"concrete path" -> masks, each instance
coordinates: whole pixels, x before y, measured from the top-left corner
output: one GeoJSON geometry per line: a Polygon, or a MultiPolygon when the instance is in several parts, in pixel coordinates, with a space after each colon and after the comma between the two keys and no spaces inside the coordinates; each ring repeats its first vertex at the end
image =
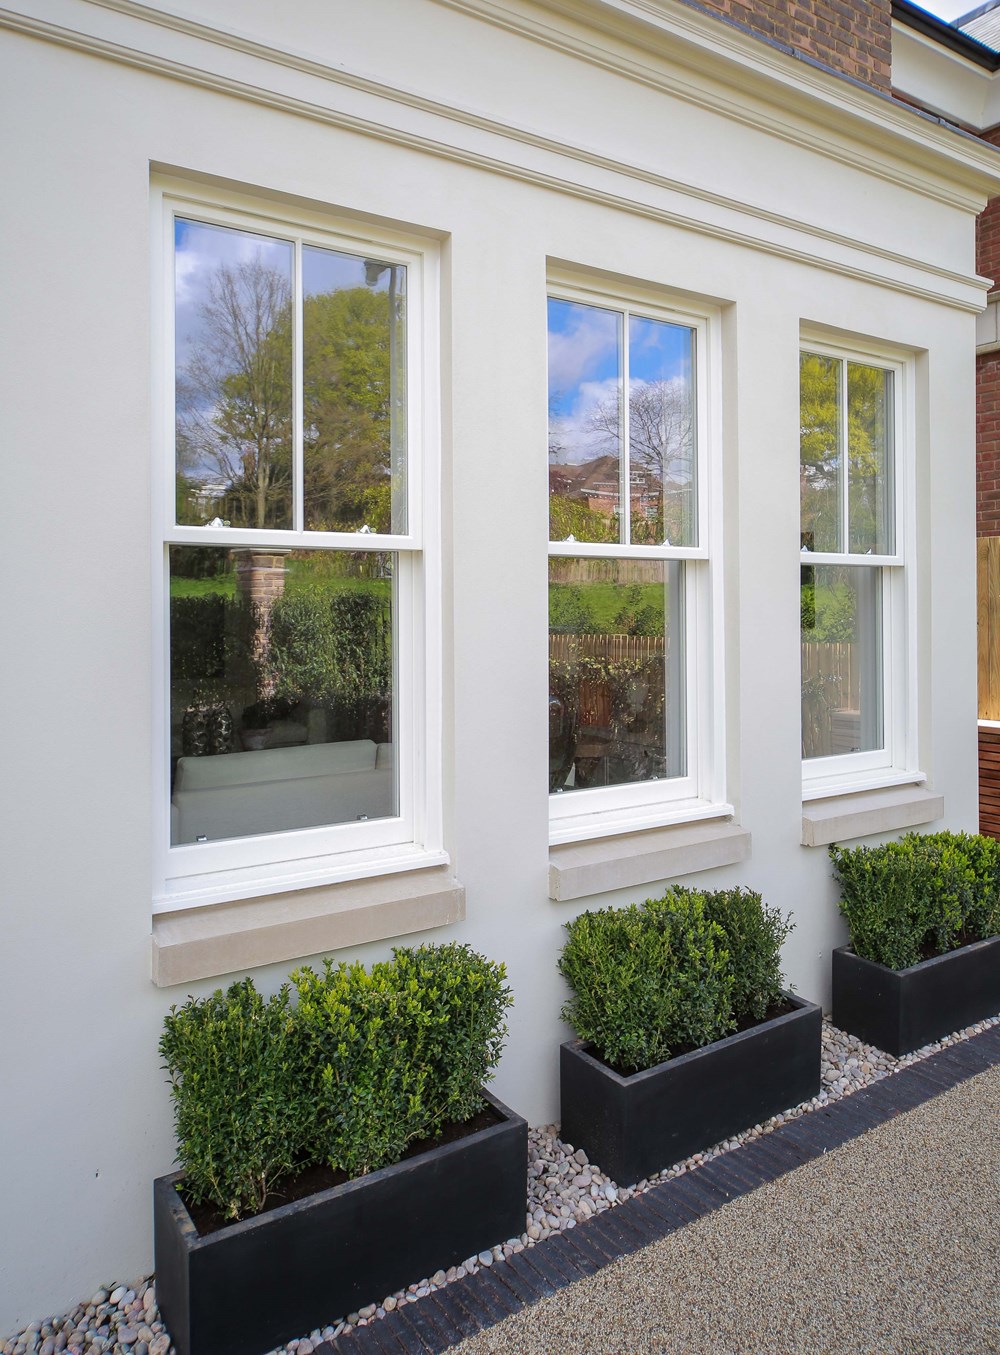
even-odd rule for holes
{"type": "Polygon", "coordinates": [[[992,1068],[772,1181],[452,1347],[456,1355],[782,1355],[990,1355],[1000,1351],[1000,1068],[992,1068]]]}

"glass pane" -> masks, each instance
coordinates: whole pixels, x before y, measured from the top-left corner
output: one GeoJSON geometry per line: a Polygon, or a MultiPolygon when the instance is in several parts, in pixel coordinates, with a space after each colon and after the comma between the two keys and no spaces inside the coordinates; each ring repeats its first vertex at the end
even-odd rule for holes
{"type": "Polygon", "coordinates": [[[872,553],[887,554],[893,552],[891,464],[892,373],[881,368],[848,362],[848,439],[849,551],[853,553],[872,553]]]}
{"type": "Polygon", "coordinates": [[[304,516],[307,530],[406,532],[405,328],[406,320],[406,271],[404,267],[309,246],[302,247],[303,293],[304,516]]]}
{"type": "Polygon", "coordinates": [[[232,838],[395,815],[398,801],[393,742],[393,603],[396,557],[388,553],[282,551],[170,546],[171,842],[175,844],[232,838]]]}
{"type": "Polygon", "coordinates": [[[871,751],[884,747],[882,611],[882,571],[875,567],[831,566],[803,566],[801,573],[802,753],[805,759],[871,751]]]}
{"type": "Polygon", "coordinates": [[[178,523],[192,525],[219,524],[253,528],[290,528],[292,524],[292,283],[293,247],[289,242],[247,232],[180,219],[175,220],[176,510],[178,523]]]}
{"type": "Polygon", "coordinates": [[[841,534],[842,470],[841,441],[841,362],[836,359],[803,352],[800,361],[800,467],[801,545],[811,551],[838,552],[844,549],[841,534]]]}
{"type": "Polygon", "coordinates": [[[620,514],[622,425],[622,315],[605,309],[550,298],[548,305],[548,327],[550,539],[554,541],[617,542],[621,540],[620,514]]]}
{"type": "Polygon", "coordinates": [[[628,388],[630,504],[631,542],[635,544],[664,544],[687,546],[697,545],[696,511],[694,363],[695,332],[689,328],[634,316],[629,321],[629,369],[628,388]]]}
{"type": "Polygon", "coordinates": [[[682,776],[686,773],[682,593],[683,563],[575,558],[549,559],[549,670],[550,790],[556,793],[682,776]]]}

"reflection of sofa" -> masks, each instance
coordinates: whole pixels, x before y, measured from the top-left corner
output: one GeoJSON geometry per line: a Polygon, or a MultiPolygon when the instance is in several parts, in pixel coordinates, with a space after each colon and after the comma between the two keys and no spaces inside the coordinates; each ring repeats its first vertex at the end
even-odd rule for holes
{"type": "Polygon", "coordinates": [[[395,814],[395,784],[392,746],[365,739],[200,757],[181,757],[177,764],[171,810],[173,843],[189,843],[200,839],[215,840],[349,821],[362,817],[381,818],[395,814]]]}

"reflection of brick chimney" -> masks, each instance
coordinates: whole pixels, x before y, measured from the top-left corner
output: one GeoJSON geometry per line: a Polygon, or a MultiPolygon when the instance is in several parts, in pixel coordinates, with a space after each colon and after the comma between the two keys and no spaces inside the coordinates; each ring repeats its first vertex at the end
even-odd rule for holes
{"type": "Polygon", "coordinates": [[[271,607],[275,599],[283,595],[285,584],[285,557],[291,552],[270,550],[233,551],[238,594],[253,604],[251,609],[252,621],[251,650],[258,672],[256,698],[260,702],[273,696],[273,679],[267,677],[266,659],[269,641],[271,607]]]}
{"type": "Polygon", "coordinates": [[[248,550],[234,552],[237,590],[240,594],[252,602],[261,604],[268,610],[273,600],[283,594],[285,585],[285,558],[290,552],[269,550],[265,551],[248,550]]]}

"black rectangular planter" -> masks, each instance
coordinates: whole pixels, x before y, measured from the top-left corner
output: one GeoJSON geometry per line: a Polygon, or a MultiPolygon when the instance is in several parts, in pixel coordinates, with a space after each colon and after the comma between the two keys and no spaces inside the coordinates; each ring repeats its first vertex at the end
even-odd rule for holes
{"type": "Polygon", "coordinates": [[[819,1093],[821,1070],[821,1010],[817,1005],[787,994],[795,1010],[633,1075],[621,1076],[594,1057],[579,1039],[561,1045],[561,1138],[586,1152],[593,1163],[622,1185],[633,1183],[819,1093]]]}
{"type": "Polygon", "coordinates": [[[1000,1011],[1000,936],[980,941],[897,972],[859,956],[847,947],[835,949],[832,958],[832,1020],[836,1026],[897,1057],[1000,1011]]]}
{"type": "Polygon", "coordinates": [[[503,1118],[497,1124],[378,1171],[202,1237],[176,1189],[180,1172],[154,1182],[154,1238],[157,1301],[179,1355],[255,1355],[337,1318],[524,1231],[525,1223],[527,1160],[527,1122],[484,1091],[484,1098],[503,1118]]]}

